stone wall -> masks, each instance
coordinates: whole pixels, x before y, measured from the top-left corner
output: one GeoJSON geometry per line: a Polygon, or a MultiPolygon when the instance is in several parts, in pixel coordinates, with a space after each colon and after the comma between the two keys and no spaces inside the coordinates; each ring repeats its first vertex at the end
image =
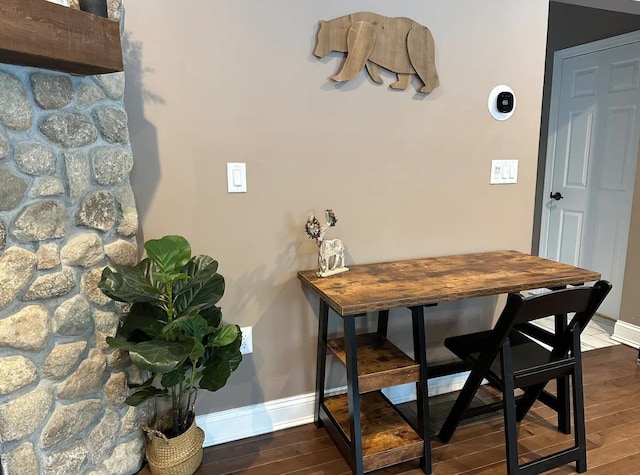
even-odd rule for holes
{"type": "Polygon", "coordinates": [[[124,73],[87,77],[79,77],[48,71],[0,64],[0,453],[9,475],[132,474],[142,465],[144,442],[139,428],[154,415],[151,403],[135,408],[124,405],[128,381],[141,382],[125,355],[106,346],[105,337],[115,334],[121,309],[96,288],[103,268],[108,263],[133,264],[137,259],[136,233],[139,220],[129,179],[133,162],[123,101],[124,73]]]}

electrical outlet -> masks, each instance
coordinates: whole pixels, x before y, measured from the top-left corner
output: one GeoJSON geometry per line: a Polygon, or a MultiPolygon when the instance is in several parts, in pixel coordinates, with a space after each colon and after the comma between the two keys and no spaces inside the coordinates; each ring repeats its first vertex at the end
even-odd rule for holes
{"type": "Polygon", "coordinates": [[[247,327],[241,327],[242,339],[240,348],[241,354],[251,354],[253,351],[252,328],[251,325],[247,327]]]}

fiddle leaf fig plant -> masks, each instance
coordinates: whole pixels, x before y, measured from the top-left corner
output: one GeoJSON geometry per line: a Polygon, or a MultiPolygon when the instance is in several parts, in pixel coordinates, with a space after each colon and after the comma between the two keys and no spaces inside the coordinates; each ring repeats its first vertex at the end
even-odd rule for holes
{"type": "Polygon", "coordinates": [[[150,398],[170,398],[174,436],[180,435],[188,429],[193,419],[193,410],[199,388],[214,391],[223,387],[232,373],[242,361],[240,350],[242,335],[237,325],[223,323],[221,309],[216,305],[223,295],[225,287],[224,277],[218,273],[218,262],[205,255],[192,256],[190,243],[182,236],[166,236],[160,239],[146,241],[144,247],[148,256],[135,266],[112,265],[104,269],[99,285],[102,292],[114,300],[132,304],[129,314],[123,319],[114,338],[107,338],[108,346],[128,351],[133,365],[149,373],[149,377],[142,385],[132,386],[132,393],[124,402],[135,407],[150,398]]]}

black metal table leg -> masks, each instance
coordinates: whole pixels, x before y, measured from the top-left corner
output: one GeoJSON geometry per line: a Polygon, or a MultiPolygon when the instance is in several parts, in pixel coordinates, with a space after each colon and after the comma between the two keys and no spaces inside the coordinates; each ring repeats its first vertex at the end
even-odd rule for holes
{"type": "Polygon", "coordinates": [[[388,329],[389,310],[381,310],[378,312],[377,329],[377,333],[382,336],[386,338],[388,329]]]}
{"type": "Polygon", "coordinates": [[[314,413],[314,424],[319,428],[323,426],[320,416],[320,409],[321,405],[324,401],[325,375],[326,370],[327,342],[328,314],[329,308],[325,301],[320,298],[319,313],[319,323],[317,349],[316,374],[316,389],[314,413]]]}
{"type": "Polygon", "coordinates": [[[352,470],[355,475],[363,475],[363,469],[362,432],[361,420],[359,390],[356,339],[355,320],[356,316],[352,315],[343,317],[344,327],[344,336],[346,360],[347,386],[348,405],[349,409],[351,449],[351,466],[352,470]]]}
{"type": "Polygon", "coordinates": [[[426,349],[426,336],[424,320],[424,306],[418,306],[416,307],[411,307],[413,331],[414,360],[419,363],[419,380],[416,384],[417,398],[418,432],[423,439],[424,443],[424,451],[422,464],[425,473],[432,474],[431,461],[431,451],[429,413],[428,390],[427,360],[426,349]]]}

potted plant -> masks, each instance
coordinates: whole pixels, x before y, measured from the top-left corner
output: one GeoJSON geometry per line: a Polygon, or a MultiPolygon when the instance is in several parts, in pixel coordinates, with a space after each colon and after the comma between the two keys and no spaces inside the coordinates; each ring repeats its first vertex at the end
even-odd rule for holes
{"type": "Polygon", "coordinates": [[[205,255],[191,256],[191,248],[187,240],[180,236],[166,236],[160,239],[147,241],[144,245],[147,257],[134,266],[112,265],[104,269],[99,285],[102,292],[114,300],[132,304],[130,311],[119,327],[115,338],[106,338],[111,347],[128,351],[133,364],[150,375],[142,385],[132,386],[132,393],[125,402],[134,407],[151,398],[168,398],[171,404],[170,423],[159,430],[148,430],[147,458],[153,474],[193,473],[202,461],[203,431],[195,426],[194,406],[199,388],[214,391],[223,387],[242,359],[240,348],[242,333],[237,325],[223,324],[221,309],[216,305],[224,293],[224,277],[217,272],[218,262],[205,255]],[[186,436],[194,441],[186,450],[175,450],[171,444],[184,448],[186,436]],[[166,460],[176,454],[175,462],[166,460]]]}

